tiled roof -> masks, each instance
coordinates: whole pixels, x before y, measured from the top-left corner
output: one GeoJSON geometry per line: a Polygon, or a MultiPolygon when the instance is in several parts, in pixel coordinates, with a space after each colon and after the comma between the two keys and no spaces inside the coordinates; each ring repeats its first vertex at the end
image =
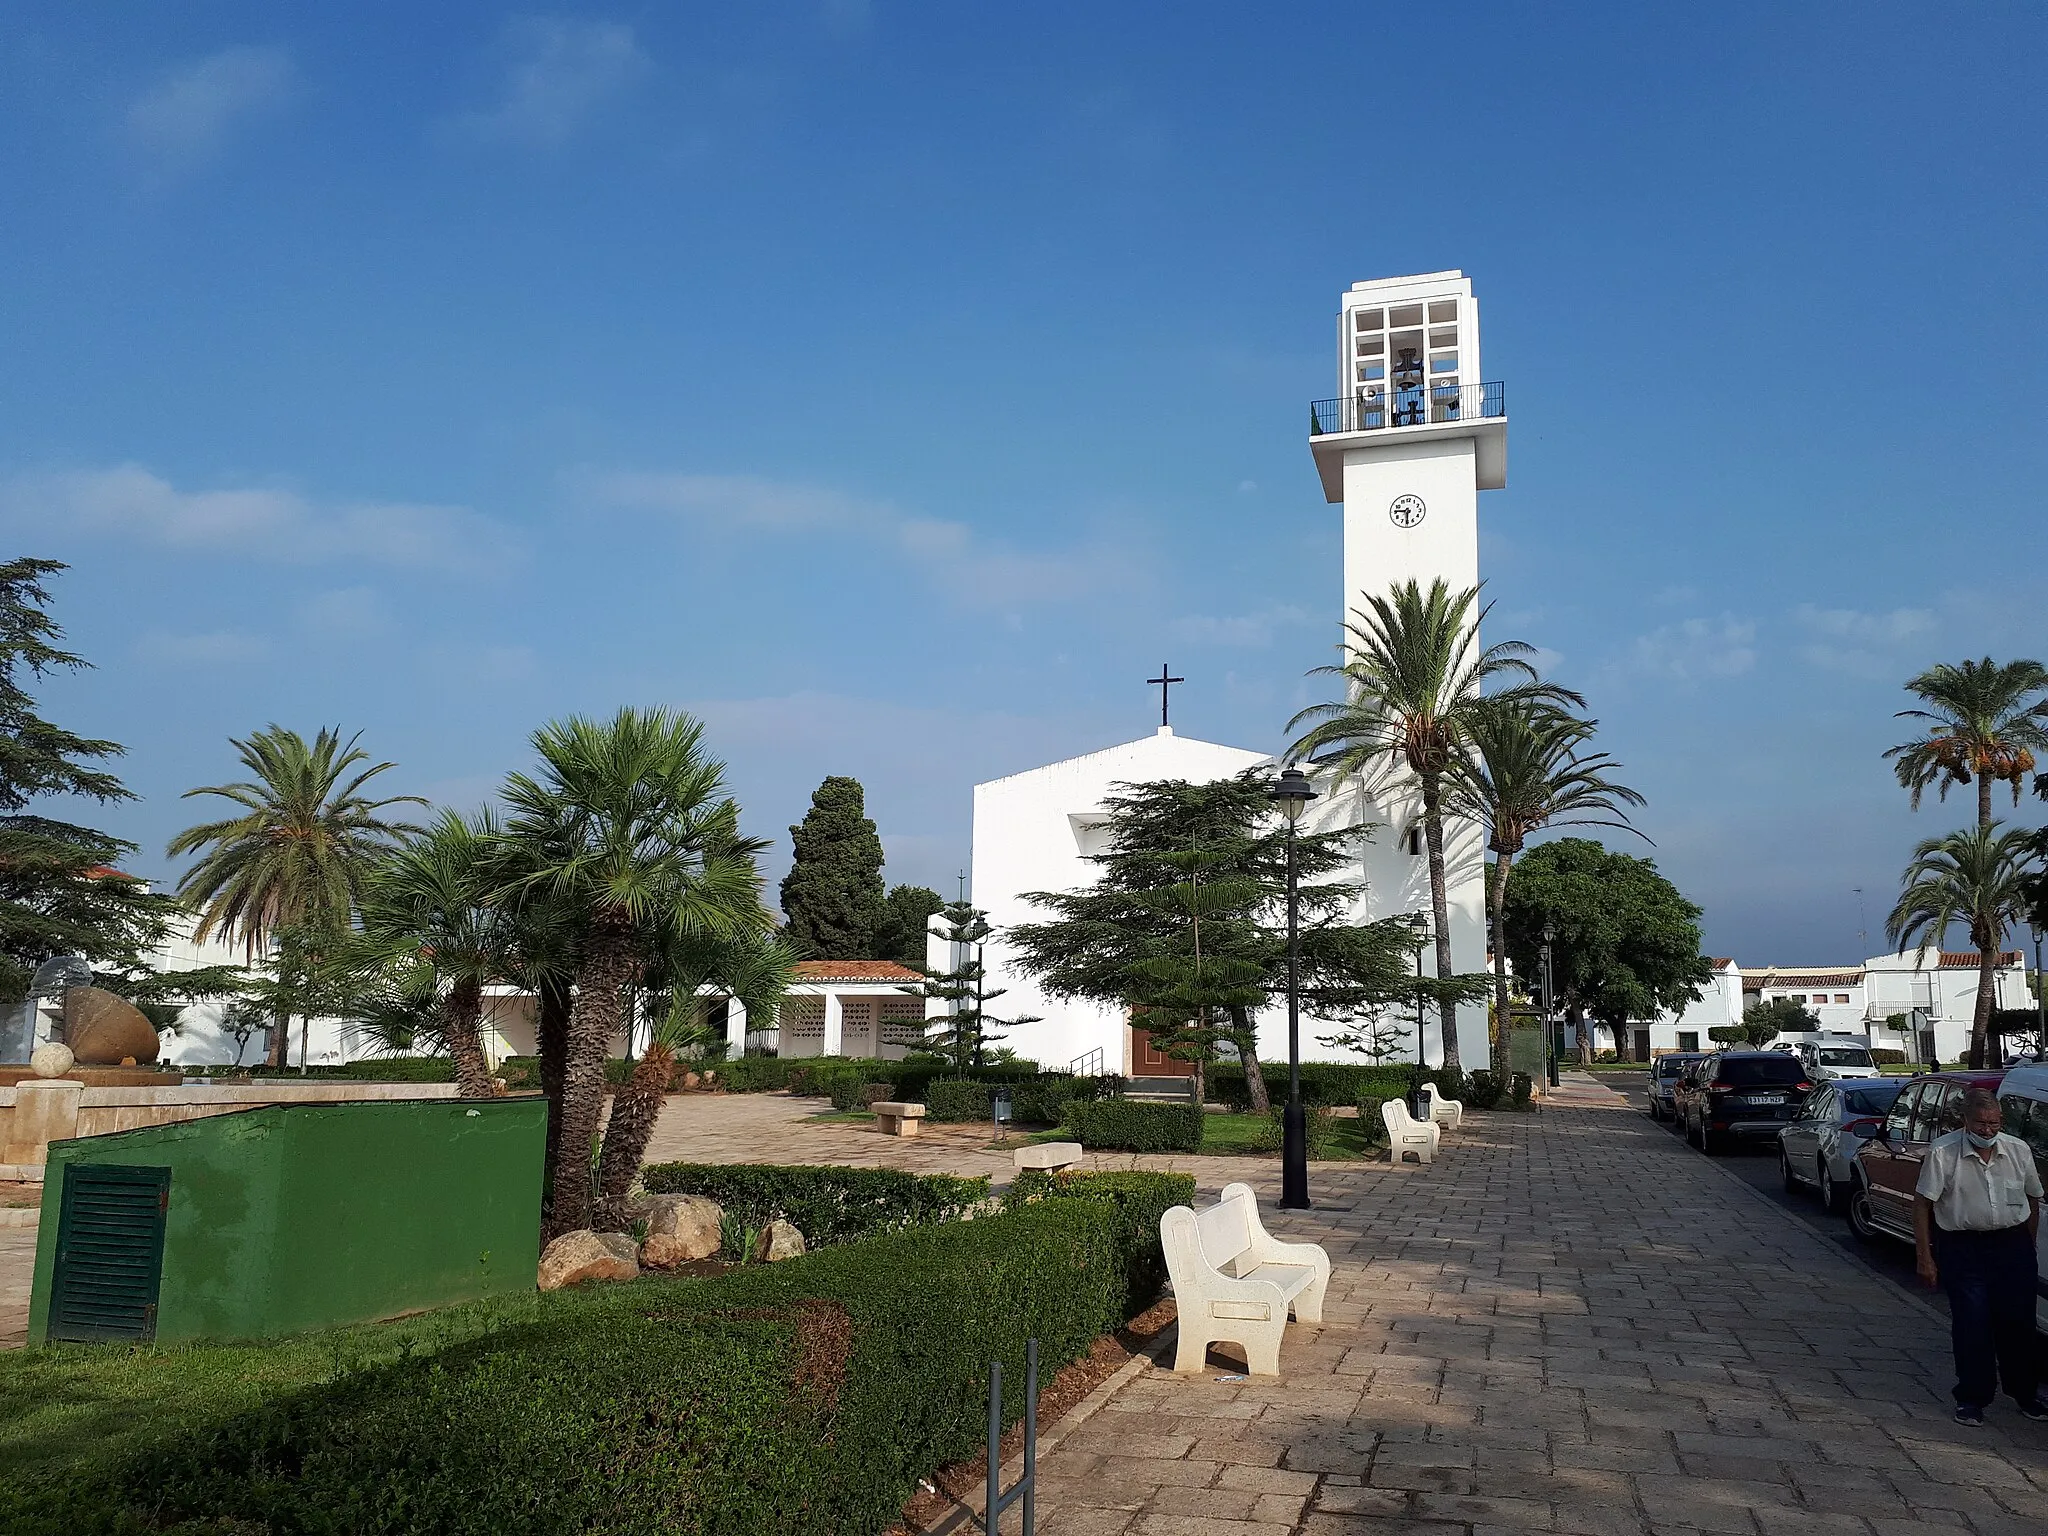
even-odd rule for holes
{"type": "Polygon", "coordinates": [[[1827,971],[1807,970],[1799,971],[1786,968],[1764,967],[1746,972],[1744,976],[1745,990],[1760,990],[1764,987],[1844,987],[1862,984],[1864,977],[1863,969],[1827,971]]]}
{"type": "MultiPolygon", "coordinates": [[[[1976,969],[1981,961],[1978,951],[1962,951],[1958,952],[1942,951],[1938,960],[1940,968],[1963,968],[1976,969]]],[[[1996,964],[2002,967],[2023,964],[2023,957],[2020,951],[2007,951],[1997,955],[1996,964]]]]}
{"type": "Polygon", "coordinates": [[[843,981],[866,982],[918,982],[924,979],[920,973],[893,961],[877,960],[827,960],[798,962],[794,969],[797,982],[843,981]]]}

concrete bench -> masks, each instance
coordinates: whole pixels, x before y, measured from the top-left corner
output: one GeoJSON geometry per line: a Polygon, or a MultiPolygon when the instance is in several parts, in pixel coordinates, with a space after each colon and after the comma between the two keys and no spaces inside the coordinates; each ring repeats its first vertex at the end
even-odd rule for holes
{"type": "Polygon", "coordinates": [[[1424,1106],[1430,1120],[1442,1127],[1455,1130],[1461,1126],[1463,1110],[1462,1101],[1442,1097],[1435,1083],[1424,1083],[1422,1087],[1424,1106]]]}
{"type": "Polygon", "coordinates": [[[1414,1152],[1421,1163],[1431,1163],[1441,1138],[1441,1128],[1434,1119],[1418,1121],[1411,1116],[1404,1100],[1391,1099],[1381,1105],[1381,1113],[1389,1135],[1392,1160],[1399,1164],[1406,1153],[1414,1152]]]}
{"type": "Polygon", "coordinates": [[[1020,1170],[1036,1170],[1055,1172],[1078,1165],[1083,1160],[1084,1148],[1079,1142],[1049,1142],[1019,1148],[1013,1155],[1015,1166],[1020,1170]]]}
{"type": "Polygon", "coordinates": [[[877,1119],[877,1127],[882,1134],[913,1138],[919,1133],[920,1123],[927,1113],[927,1105],[915,1102],[877,1101],[870,1106],[877,1119]]]}
{"type": "Polygon", "coordinates": [[[1161,1218],[1161,1238],[1178,1313],[1177,1373],[1204,1370],[1207,1347],[1213,1342],[1233,1342],[1244,1347],[1249,1374],[1271,1376],[1279,1373],[1279,1351],[1289,1312],[1303,1322],[1319,1322],[1330,1273],[1328,1257],[1320,1245],[1277,1242],[1263,1230],[1252,1189],[1241,1182],[1226,1186],[1218,1203],[1198,1213],[1185,1205],[1169,1209],[1161,1218]]]}

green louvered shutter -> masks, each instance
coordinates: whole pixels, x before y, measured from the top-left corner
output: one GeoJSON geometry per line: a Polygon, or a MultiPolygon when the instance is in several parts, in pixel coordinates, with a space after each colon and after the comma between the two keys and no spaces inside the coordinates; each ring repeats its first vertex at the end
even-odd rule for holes
{"type": "Polygon", "coordinates": [[[66,1165],[47,1330],[49,1340],[151,1340],[155,1330],[171,1170],[165,1167],[66,1165]]]}

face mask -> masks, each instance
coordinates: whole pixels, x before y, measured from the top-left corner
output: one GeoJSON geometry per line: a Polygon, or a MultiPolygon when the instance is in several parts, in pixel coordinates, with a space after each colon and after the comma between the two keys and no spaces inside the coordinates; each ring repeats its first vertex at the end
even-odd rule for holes
{"type": "Polygon", "coordinates": [[[1998,1144],[1998,1135],[1983,1136],[1973,1132],[1967,1132],[1967,1136],[1971,1145],[1980,1150],[1990,1150],[1998,1144]]]}

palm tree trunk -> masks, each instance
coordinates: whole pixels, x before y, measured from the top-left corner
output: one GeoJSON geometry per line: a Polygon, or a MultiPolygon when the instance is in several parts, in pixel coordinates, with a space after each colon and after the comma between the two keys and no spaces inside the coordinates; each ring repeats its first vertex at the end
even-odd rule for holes
{"type": "Polygon", "coordinates": [[[592,1211],[592,1159],[603,1107],[604,1065],[609,1042],[620,1029],[624,990],[638,967],[629,919],[605,917],[594,923],[586,941],[568,1022],[561,1101],[560,1134],[554,1157],[548,1237],[589,1226],[592,1211]]]}
{"type": "Polygon", "coordinates": [[[482,1007],[481,984],[473,979],[466,979],[453,985],[442,1006],[442,1028],[454,1063],[459,1097],[467,1099],[494,1097],[495,1087],[481,1044],[480,1023],[482,1007]]]}
{"type": "MultiPolygon", "coordinates": [[[[544,1168],[553,1171],[559,1147],[568,1026],[572,1002],[572,988],[567,976],[548,975],[539,982],[536,1027],[536,1045],[540,1083],[549,1109],[544,1168]]],[[[550,1231],[548,1214],[552,1198],[551,1185],[543,1191],[543,1227],[550,1231]]]]}
{"type": "MultiPolygon", "coordinates": [[[[1445,982],[1452,978],[1451,951],[1448,933],[1447,882],[1441,797],[1441,774],[1426,771],[1420,774],[1428,868],[1431,895],[1437,978],[1445,982]]],[[[1439,1002],[1443,1067],[1453,1070],[1461,1069],[1455,1002],[1443,997],[1439,1002]]]]}
{"type": "Polygon", "coordinates": [[[1973,1070],[1984,1070],[1990,1067],[1988,1045],[1989,1023],[1996,999],[1996,971],[1999,935],[1993,935],[1987,940],[1980,940],[1978,973],[1979,983],[1975,1004],[1967,1065],[1973,1070]]]}
{"type": "Polygon", "coordinates": [[[1504,912],[1505,896],[1512,860],[1512,854],[1497,854],[1489,896],[1492,956],[1495,984],[1494,1024],[1492,1054],[1496,1082],[1506,1082],[1508,1069],[1509,987],[1504,950],[1504,912]]]}
{"type": "Polygon", "coordinates": [[[657,1042],[650,1042],[629,1079],[613,1096],[598,1167],[598,1200],[592,1223],[597,1229],[623,1231],[629,1226],[626,1198],[659,1118],[676,1062],[671,1050],[657,1042]]]}
{"type": "Polygon", "coordinates": [[[1233,1006],[1228,1010],[1232,1021],[1232,1038],[1238,1049],[1244,1068],[1250,1108],[1254,1113],[1265,1114],[1271,1109],[1270,1095],[1257,1055],[1256,1031],[1245,1008],[1233,1006]]]}
{"type": "Polygon", "coordinates": [[[1980,771],[1977,776],[1978,821],[1980,831],[1988,833],[1993,819],[1992,795],[1993,781],[1989,775],[1980,771]]]}
{"type": "Polygon", "coordinates": [[[291,1014],[287,1008],[274,1013],[267,1056],[267,1064],[272,1070],[283,1071],[287,1063],[291,1014]]]}

